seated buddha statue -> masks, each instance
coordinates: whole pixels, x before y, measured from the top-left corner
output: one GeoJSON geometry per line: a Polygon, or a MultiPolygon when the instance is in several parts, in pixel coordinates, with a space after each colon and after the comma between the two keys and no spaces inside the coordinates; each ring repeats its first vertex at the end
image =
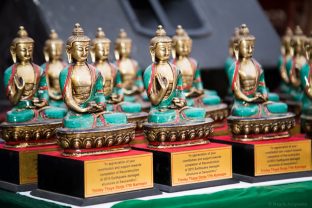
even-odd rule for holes
{"type": "Polygon", "coordinates": [[[312,31],[311,33],[308,37],[305,42],[305,47],[304,47],[307,60],[307,61],[303,66],[300,71],[301,82],[301,86],[303,90],[302,102],[301,123],[302,129],[306,134],[309,138],[312,138],[312,31]]]}
{"type": "Polygon", "coordinates": [[[121,75],[121,86],[123,91],[124,97],[124,101],[128,102],[132,102],[141,103],[143,111],[148,111],[150,104],[148,101],[147,95],[144,92],[144,88],[142,80],[142,71],[139,66],[138,62],[130,57],[131,52],[132,48],[132,40],[128,37],[126,32],[122,29],[121,29],[118,37],[115,41],[115,47],[114,51],[116,62],[117,67],[121,75]]]}
{"type": "Polygon", "coordinates": [[[265,83],[264,72],[259,63],[254,59],[252,57],[254,49],[255,37],[250,34],[247,26],[244,24],[240,26],[239,37],[234,50],[238,58],[229,70],[231,85],[234,96],[234,103],[231,111],[231,115],[228,119],[228,123],[231,129],[234,139],[246,140],[267,139],[289,137],[289,131],[294,125],[294,114],[287,112],[288,108],[286,104],[281,102],[268,101],[268,92],[265,83]]]}
{"type": "Polygon", "coordinates": [[[58,128],[57,133],[58,140],[64,151],[63,155],[75,156],[96,154],[100,154],[117,151],[125,151],[129,150],[129,143],[134,136],[134,131],[135,125],[127,123],[127,118],[126,114],[118,112],[106,112],[106,105],[105,96],[103,91],[104,87],[103,78],[100,72],[94,66],[87,64],[87,58],[89,53],[90,41],[89,37],[85,36],[83,30],[77,22],[73,30],[73,34],[68,39],[66,45],[66,51],[70,65],[62,70],[60,74],[60,85],[64,101],[68,109],[67,115],[63,118],[63,128],[58,128]]]}
{"type": "Polygon", "coordinates": [[[48,40],[46,40],[43,51],[44,52],[44,56],[46,63],[45,63],[41,66],[44,70],[46,76],[46,80],[48,89],[49,99],[49,103],[51,106],[62,107],[66,107],[63,101],[61,92],[60,88],[59,79],[60,72],[65,68],[67,64],[62,60],[63,45],[63,41],[62,40],[58,38],[58,34],[54,31],[56,30],[51,30],[50,36],[48,40]]]}
{"type": "MultiPolygon", "coordinates": [[[[238,58],[238,51],[234,52],[234,48],[236,47],[237,43],[239,40],[239,29],[240,28],[236,27],[232,36],[230,39],[229,44],[229,57],[226,59],[225,68],[226,73],[228,80],[231,80],[230,73],[229,75],[229,70],[238,58]]],[[[269,90],[267,87],[268,95],[268,100],[276,102],[280,100],[279,95],[275,93],[269,92],[269,90]]],[[[229,83],[228,95],[232,97],[232,99],[231,100],[228,96],[227,99],[232,101],[233,103],[233,96],[231,87],[231,83],[229,83]]]]}
{"type": "Polygon", "coordinates": [[[279,88],[280,92],[287,95],[290,91],[289,84],[289,79],[288,74],[286,69],[286,65],[288,61],[292,58],[291,53],[291,44],[290,46],[291,39],[293,35],[292,29],[288,27],[286,30],[285,35],[282,37],[281,54],[278,60],[278,68],[280,73],[281,79],[281,83],[279,88]]]}
{"type": "Polygon", "coordinates": [[[204,90],[199,68],[197,61],[194,58],[190,57],[192,46],[192,40],[185,31],[179,24],[177,27],[175,36],[171,39],[173,40],[172,49],[173,63],[180,70],[182,77],[184,94],[185,94],[188,106],[192,106],[204,108],[207,111],[206,116],[212,118],[215,122],[220,124],[227,116],[228,112],[226,104],[222,103],[220,98],[215,91],[213,92],[206,90],[204,90]]]}
{"type": "Polygon", "coordinates": [[[116,66],[116,65],[110,63],[108,59],[109,58],[110,44],[111,41],[105,37],[105,34],[102,28],[98,28],[96,38],[92,40],[91,45],[91,53],[92,61],[94,65],[100,72],[103,78],[104,86],[103,91],[106,101],[106,110],[116,112],[123,112],[127,114],[128,120],[131,123],[135,123],[137,126],[137,130],[142,129],[142,125],[147,119],[147,113],[141,111],[141,104],[132,102],[125,102],[122,87],[122,82],[120,73],[116,66]]]}
{"type": "Polygon", "coordinates": [[[152,38],[150,42],[150,52],[153,63],[144,70],[143,80],[147,95],[150,100],[152,106],[148,116],[148,123],[143,125],[144,132],[151,147],[167,147],[193,145],[206,143],[208,142],[207,138],[211,132],[212,119],[208,118],[205,118],[206,112],[204,108],[191,107],[187,106],[187,103],[183,89],[183,81],[181,71],[173,64],[169,62],[172,45],[172,41],[170,37],[166,36],[166,33],[162,26],[158,26],[155,37],[152,38]]]}
{"type": "Polygon", "coordinates": [[[32,62],[34,44],[34,40],[28,36],[27,32],[22,25],[20,27],[17,36],[11,43],[10,51],[14,64],[5,70],[4,77],[4,85],[6,89],[6,94],[9,100],[14,107],[6,113],[6,122],[1,124],[2,138],[7,141],[8,145],[26,146],[55,143],[55,141],[52,137],[54,133],[55,128],[61,126],[61,119],[66,115],[66,109],[49,106],[49,97],[47,89],[47,84],[43,69],[32,62]]]}
{"type": "Polygon", "coordinates": [[[305,39],[305,36],[299,26],[297,26],[295,30],[294,34],[291,38],[290,43],[290,51],[291,49],[292,58],[289,59],[286,64],[286,68],[289,79],[289,84],[290,82],[289,89],[290,87],[289,93],[291,96],[292,100],[293,100],[300,103],[301,101],[302,95],[300,75],[300,71],[303,66],[306,62],[306,58],[304,54],[304,49],[303,47],[305,39]]]}

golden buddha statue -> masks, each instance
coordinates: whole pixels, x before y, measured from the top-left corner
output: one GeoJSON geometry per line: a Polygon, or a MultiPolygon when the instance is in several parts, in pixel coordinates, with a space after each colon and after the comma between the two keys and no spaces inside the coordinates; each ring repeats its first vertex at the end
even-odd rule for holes
{"type": "Polygon", "coordinates": [[[303,130],[307,137],[312,138],[312,31],[309,36],[307,38],[304,44],[305,56],[306,54],[307,61],[303,66],[300,71],[301,83],[301,87],[303,90],[302,102],[301,121],[301,126],[303,130]]]}
{"type": "Polygon", "coordinates": [[[47,89],[46,77],[42,68],[32,62],[34,44],[34,40],[28,36],[27,32],[22,25],[20,27],[17,36],[12,42],[10,49],[11,54],[14,64],[8,68],[6,70],[4,74],[4,84],[6,88],[6,94],[9,100],[14,107],[6,113],[6,122],[2,123],[1,126],[2,138],[6,141],[7,145],[19,147],[52,144],[56,142],[53,137],[56,128],[61,126],[61,119],[66,115],[66,109],[49,106],[49,97],[47,89]]]}
{"type": "Polygon", "coordinates": [[[67,64],[62,60],[63,45],[63,41],[62,40],[58,38],[58,34],[54,31],[56,30],[51,30],[50,36],[48,40],[46,40],[43,51],[46,63],[44,63],[41,67],[44,69],[46,77],[47,87],[48,85],[49,103],[50,105],[58,107],[66,107],[62,99],[62,96],[59,81],[59,76],[61,71],[65,68],[67,64]]]}
{"type": "Polygon", "coordinates": [[[123,91],[124,96],[124,100],[128,102],[136,102],[141,104],[144,111],[148,110],[150,106],[146,95],[144,92],[144,88],[142,80],[142,71],[139,67],[139,65],[137,61],[129,57],[132,49],[132,40],[128,37],[126,32],[122,29],[121,29],[118,37],[115,41],[115,47],[114,51],[116,62],[117,67],[120,72],[121,76],[122,84],[121,84],[123,91]]]}
{"type": "Polygon", "coordinates": [[[294,34],[291,38],[290,43],[290,54],[293,56],[288,61],[286,65],[287,74],[289,78],[289,89],[290,87],[289,93],[291,96],[292,100],[293,100],[299,103],[301,102],[302,94],[300,75],[300,71],[302,67],[306,64],[306,58],[304,52],[304,44],[305,38],[306,38],[301,29],[298,25],[295,30],[294,34]]]}
{"type": "Polygon", "coordinates": [[[186,97],[188,106],[200,107],[206,109],[206,116],[211,118],[216,122],[214,123],[222,126],[225,118],[227,117],[228,113],[227,105],[221,102],[220,98],[215,91],[207,90],[204,89],[197,61],[193,58],[190,55],[192,48],[192,40],[185,31],[182,26],[178,25],[176,31],[176,35],[172,37],[173,42],[172,47],[173,64],[179,68],[182,75],[184,93],[186,97]]]}
{"type": "Polygon", "coordinates": [[[183,90],[183,86],[182,75],[180,71],[176,66],[169,62],[170,55],[172,47],[172,41],[170,37],[166,36],[166,33],[162,26],[158,26],[155,37],[152,38],[150,42],[150,52],[153,63],[144,70],[143,82],[152,106],[148,118],[148,122],[143,125],[144,132],[149,142],[149,145],[153,147],[171,147],[204,144],[208,142],[208,137],[212,132],[212,119],[208,118],[205,118],[206,112],[203,108],[189,107],[187,104],[183,90]]]}
{"type": "Polygon", "coordinates": [[[254,50],[255,37],[250,34],[247,26],[244,24],[240,26],[240,31],[238,40],[234,50],[235,56],[238,58],[229,70],[229,74],[232,90],[235,98],[230,117],[228,117],[228,123],[233,134],[233,138],[244,141],[283,138],[290,136],[289,130],[295,125],[294,113],[287,113],[288,106],[285,103],[269,101],[268,98],[268,91],[265,85],[264,72],[260,65],[256,60],[252,58],[254,50]]]}
{"type": "Polygon", "coordinates": [[[282,36],[281,55],[278,61],[278,68],[280,72],[281,80],[281,84],[279,88],[282,94],[283,93],[288,94],[290,90],[289,85],[289,79],[288,74],[286,69],[286,65],[288,61],[292,58],[291,51],[291,44],[290,44],[293,33],[291,29],[292,28],[287,27],[286,31],[283,37],[282,36]]]}
{"type": "Polygon", "coordinates": [[[100,72],[94,66],[87,64],[87,58],[89,53],[90,41],[89,37],[85,36],[83,30],[77,22],[74,27],[72,35],[68,39],[66,45],[66,51],[70,65],[61,71],[60,78],[60,85],[64,101],[68,108],[68,112],[63,121],[63,128],[57,129],[57,135],[59,143],[64,150],[64,155],[69,156],[74,156],[98,154],[130,150],[129,143],[134,137],[134,133],[135,125],[128,123],[126,114],[117,112],[110,112],[106,111],[106,103],[103,89],[105,85],[103,81],[103,77],[100,72]]]}
{"type": "Polygon", "coordinates": [[[96,38],[92,40],[91,45],[91,53],[92,61],[94,65],[100,72],[103,77],[104,82],[104,86],[103,91],[105,96],[106,102],[106,110],[109,111],[122,112],[126,113],[128,118],[128,122],[137,124],[137,130],[142,130],[142,125],[147,119],[147,113],[141,111],[141,104],[137,103],[127,102],[124,101],[122,86],[122,81],[120,72],[115,65],[110,63],[108,59],[109,55],[110,47],[110,40],[104,36],[105,34],[102,28],[98,28],[96,38]]]}

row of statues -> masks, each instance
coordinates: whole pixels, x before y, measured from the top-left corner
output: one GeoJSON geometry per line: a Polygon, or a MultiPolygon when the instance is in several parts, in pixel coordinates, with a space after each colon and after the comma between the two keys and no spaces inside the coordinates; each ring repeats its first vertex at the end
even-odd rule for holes
{"type": "Polygon", "coordinates": [[[285,35],[282,38],[281,55],[278,62],[278,66],[280,73],[282,81],[279,88],[279,92],[281,96],[287,101],[291,103],[296,106],[298,110],[296,111],[297,115],[301,113],[301,122],[302,130],[308,134],[311,138],[312,128],[312,115],[311,106],[312,102],[311,89],[312,91],[311,82],[311,77],[312,43],[312,33],[308,36],[304,35],[300,27],[298,25],[293,32],[290,28],[287,28],[285,35]]]}
{"type": "Polygon", "coordinates": [[[222,103],[216,92],[203,89],[197,61],[189,56],[192,48],[192,41],[183,28],[178,25],[176,34],[172,39],[166,35],[165,30],[159,25],[154,38],[150,41],[150,51],[153,63],[145,70],[143,77],[138,62],[130,57],[132,41],[122,29],[115,43],[115,56],[117,61],[111,64],[109,60],[110,42],[102,29],[98,28],[96,36],[93,40],[86,36],[81,26],[76,23],[72,34],[66,42],[65,48],[68,59],[66,64],[62,59],[63,42],[53,29],[49,38],[46,42],[43,50],[46,62],[41,67],[32,62],[34,42],[28,35],[24,27],[20,27],[17,36],[12,42],[10,50],[14,64],[5,71],[4,80],[7,95],[14,108],[7,112],[6,121],[1,124],[2,136],[8,146],[28,146],[45,144],[55,142],[54,135],[55,131],[59,144],[65,149],[64,154],[70,155],[89,154],[95,154],[107,151],[126,151],[135,135],[135,130],[139,131],[143,129],[152,145],[159,147],[165,146],[188,145],[207,142],[207,136],[212,132],[211,124],[222,124],[227,115],[227,106],[222,103]],[[93,64],[86,62],[90,51],[93,64]],[[173,60],[169,59],[173,54],[173,60]],[[206,118],[211,116],[215,119],[206,118]]]}

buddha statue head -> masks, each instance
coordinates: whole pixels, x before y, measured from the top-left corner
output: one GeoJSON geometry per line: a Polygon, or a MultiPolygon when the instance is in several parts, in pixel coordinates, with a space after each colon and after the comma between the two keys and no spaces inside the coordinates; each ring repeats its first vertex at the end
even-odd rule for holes
{"type": "Polygon", "coordinates": [[[290,27],[287,27],[284,35],[282,38],[281,54],[284,55],[290,55],[291,41],[292,35],[293,37],[293,32],[290,27]]]}
{"type": "Polygon", "coordinates": [[[305,51],[306,59],[311,62],[312,60],[312,30],[309,35],[306,39],[305,44],[304,42],[304,47],[305,51]]]}
{"type": "Polygon", "coordinates": [[[235,56],[234,53],[234,48],[236,43],[237,43],[239,36],[239,29],[240,28],[236,27],[234,28],[234,32],[232,36],[229,41],[229,54],[231,57],[235,56]]]}
{"type": "Polygon", "coordinates": [[[172,44],[172,40],[170,37],[166,36],[166,32],[161,25],[159,25],[156,31],[155,37],[153,37],[150,41],[150,46],[149,48],[151,57],[153,62],[165,62],[169,60],[171,51],[172,44]]]}
{"type": "Polygon", "coordinates": [[[115,41],[115,47],[114,52],[115,58],[116,60],[120,60],[123,56],[125,58],[129,57],[132,49],[132,40],[128,37],[126,31],[125,33],[124,29],[120,29],[120,31],[118,37],[115,41]]]}
{"type": "Polygon", "coordinates": [[[106,61],[108,59],[110,51],[110,45],[111,41],[107,38],[106,37],[104,31],[100,27],[97,29],[96,38],[91,41],[91,49],[90,51],[92,62],[102,61],[106,61]]]}
{"type": "Polygon", "coordinates": [[[239,29],[239,36],[237,39],[237,41],[234,47],[234,51],[235,57],[237,60],[246,59],[252,58],[254,50],[255,38],[254,36],[249,33],[249,30],[246,24],[242,24],[239,29]]]}
{"type": "Polygon", "coordinates": [[[48,41],[47,39],[46,41],[43,50],[45,61],[47,62],[55,60],[59,60],[62,58],[63,42],[62,40],[58,38],[58,34],[54,31],[56,30],[51,30],[48,41]]]}
{"type": "Polygon", "coordinates": [[[27,32],[22,25],[21,27],[20,25],[16,38],[14,38],[11,44],[10,49],[11,56],[14,63],[18,62],[19,63],[26,63],[31,61],[33,56],[33,53],[34,41],[32,38],[28,37],[28,33],[27,32]]]}
{"type": "Polygon", "coordinates": [[[298,56],[304,55],[304,47],[305,35],[303,33],[302,29],[297,25],[295,29],[294,35],[291,37],[290,44],[290,54],[293,56],[300,55],[298,56]]]}
{"type": "Polygon", "coordinates": [[[181,25],[178,25],[176,30],[176,34],[173,36],[172,41],[172,54],[173,58],[175,58],[181,56],[186,57],[190,55],[192,48],[192,40],[188,35],[181,25]]]}
{"type": "Polygon", "coordinates": [[[70,63],[74,62],[75,63],[85,63],[87,60],[89,51],[90,39],[90,38],[84,35],[84,32],[79,23],[76,23],[73,30],[72,34],[68,39],[66,43],[66,51],[68,58],[68,62],[70,63]]]}

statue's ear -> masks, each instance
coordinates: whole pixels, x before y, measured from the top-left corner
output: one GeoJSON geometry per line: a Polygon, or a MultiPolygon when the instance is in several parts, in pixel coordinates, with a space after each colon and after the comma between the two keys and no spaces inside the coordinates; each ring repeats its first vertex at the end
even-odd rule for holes
{"type": "Polygon", "coordinates": [[[69,63],[73,63],[72,62],[71,49],[70,51],[71,47],[70,46],[66,46],[66,50],[65,48],[68,60],[69,63]]]}
{"type": "Polygon", "coordinates": [[[15,63],[17,62],[16,51],[16,47],[15,46],[11,46],[10,49],[11,59],[12,57],[13,63],[15,63]]]}
{"type": "Polygon", "coordinates": [[[48,47],[45,46],[43,50],[44,58],[46,62],[49,62],[49,58],[48,47]]]}
{"type": "Polygon", "coordinates": [[[120,59],[120,55],[118,51],[118,50],[115,49],[114,52],[115,59],[118,61],[120,59]]]}
{"type": "Polygon", "coordinates": [[[149,49],[151,57],[153,64],[155,61],[155,48],[152,46],[150,46],[149,49]]]}
{"type": "Polygon", "coordinates": [[[92,63],[95,63],[96,59],[95,61],[95,48],[93,45],[90,49],[90,54],[92,63]]]}
{"type": "Polygon", "coordinates": [[[237,60],[239,59],[239,48],[238,44],[234,44],[233,46],[233,50],[236,61],[237,60]]]}
{"type": "Polygon", "coordinates": [[[171,49],[171,54],[173,59],[177,58],[176,57],[176,52],[174,44],[171,49]]]}

